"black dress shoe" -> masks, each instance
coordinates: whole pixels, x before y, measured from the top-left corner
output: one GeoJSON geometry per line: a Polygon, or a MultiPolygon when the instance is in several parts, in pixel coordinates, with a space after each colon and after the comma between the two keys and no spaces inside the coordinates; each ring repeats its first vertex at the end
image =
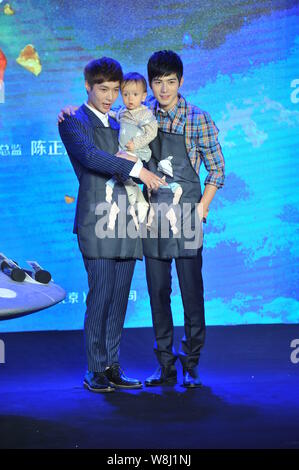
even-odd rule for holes
{"type": "Polygon", "coordinates": [[[186,388],[195,388],[202,387],[202,384],[199,375],[198,371],[198,367],[194,367],[184,371],[183,374],[184,377],[183,382],[183,386],[186,388]]]}
{"type": "Polygon", "coordinates": [[[88,389],[90,391],[98,393],[103,392],[111,392],[115,391],[115,387],[110,383],[106,376],[104,372],[92,372],[88,371],[85,376],[84,379],[83,383],[84,387],[88,389]]]}
{"type": "Polygon", "coordinates": [[[142,388],[142,384],[139,380],[135,379],[129,378],[125,375],[119,364],[113,364],[113,365],[106,369],[105,372],[106,377],[112,385],[113,385],[117,388],[132,389],[137,389],[142,388]]]}
{"type": "Polygon", "coordinates": [[[149,377],[145,380],[145,385],[148,386],[169,385],[175,385],[177,382],[177,372],[176,368],[173,364],[172,366],[161,366],[149,377]]]}

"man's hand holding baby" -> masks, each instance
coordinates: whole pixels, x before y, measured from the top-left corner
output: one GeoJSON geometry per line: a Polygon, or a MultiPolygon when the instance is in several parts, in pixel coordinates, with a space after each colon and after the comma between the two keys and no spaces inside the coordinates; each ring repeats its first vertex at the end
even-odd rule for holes
{"type": "Polygon", "coordinates": [[[126,145],[127,150],[131,152],[133,152],[135,148],[135,146],[133,140],[130,140],[126,145]]]}

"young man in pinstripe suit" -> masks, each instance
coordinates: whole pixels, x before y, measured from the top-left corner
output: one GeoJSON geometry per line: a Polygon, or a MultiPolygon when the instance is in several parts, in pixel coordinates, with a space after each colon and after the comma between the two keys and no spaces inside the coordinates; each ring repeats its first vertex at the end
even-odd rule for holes
{"type": "Polygon", "coordinates": [[[139,380],[127,378],[119,364],[119,348],[134,268],[136,259],[142,259],[142,244],[139,236],[131,237],[126,230],[130,220],[127,195],[123,183],[129,176],[138,178],[150,189],[157,189],[163,182],[160,177],[143,168],[141,161],[127,154],[118,154],[118,123],[107,114],[118,95],[123,76],[120,64],[111,58],[104,57],[88,63],[84,70],[85,82],[88,99],[73,115],[67,117],[59,123],[59,131],[79,182],[79,187],[74,228],[88,276],[89,290],[86,303],[87,307],[84,324],[88,369],[84,379],[84,386],[89,390],[95,392],[110,392],[118,388],[139,388],[143,385],[139,380]],[[103,225],[101,216],[105,211],[110,214],[114,206],[124,208],[121,214],[115,213],[114,218],[103,225]],[[107,201],[107,182],[112,176],[117,180],[113,193],[113,201],[107,201]],[[123,226],[118,223],[122,216],[123,226]],[[119,233],[124,227],[125,232],[119,233]]]}

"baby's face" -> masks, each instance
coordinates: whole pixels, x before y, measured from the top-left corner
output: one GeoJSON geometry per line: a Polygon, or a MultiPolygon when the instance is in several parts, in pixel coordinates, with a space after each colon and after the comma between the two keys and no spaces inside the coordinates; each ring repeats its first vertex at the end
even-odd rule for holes
{"type": "Polygon", "coordinates": [[[133,82],[129,82],[122,88],[121,92],[124,104],[125,105],[127,109],[132,110],[138,108],[145,99],[147,94],[144,91],[143,86],[141,82],[137,82],[131,81],[133,82]]]}

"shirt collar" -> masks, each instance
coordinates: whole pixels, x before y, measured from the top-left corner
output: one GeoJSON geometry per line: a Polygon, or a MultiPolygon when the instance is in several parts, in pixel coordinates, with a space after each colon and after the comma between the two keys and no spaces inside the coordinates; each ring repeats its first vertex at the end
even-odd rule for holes
{"type": "Polygon", "coordinates": [[[157,114],[159,114],[163,117],[169,117],[172,121],[176,118],[178,118],[182,116],[185,116],[186,110],[186,102],[182,95],[178,93],[178,100],[176,104],[170,109],[168,111],[164,111],[160,106],[158,101],[156,99],[156,110],[157,114]]]}
{"type": "Polygon", "coordinates": [[[101,120],[105,127],[108,127],[109,125],[108,117],[108,113],[105,114],[101,112],[93,107],[92,107],[86,102],[85,104],[88,109],[89,109],[101,120]]]}

